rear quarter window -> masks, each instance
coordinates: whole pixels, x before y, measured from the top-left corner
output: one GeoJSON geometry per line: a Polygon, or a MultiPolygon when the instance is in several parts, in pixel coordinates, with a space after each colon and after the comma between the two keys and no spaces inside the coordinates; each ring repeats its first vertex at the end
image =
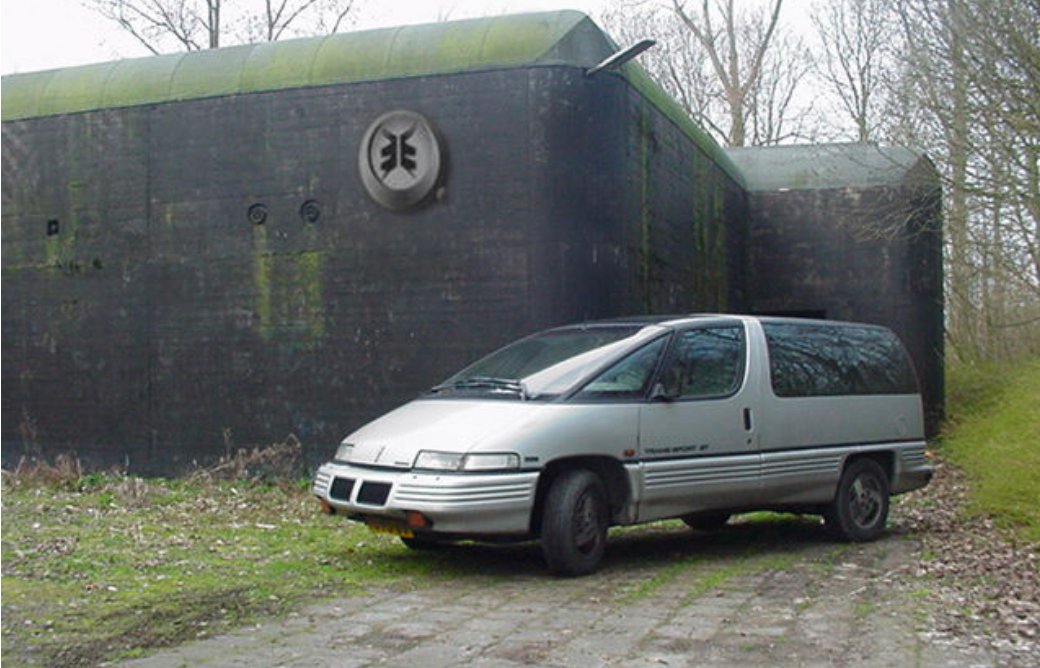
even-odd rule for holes
{"type": "Polygon", "coordinates": [[[906,352],[896,336],[887,329],[871,326],[788,323],[763,323],[769,351],[771,383],[775,394],[781,397],[831,396],[886,394],[910,394],[918,392],[916,377],[906,352]]]}

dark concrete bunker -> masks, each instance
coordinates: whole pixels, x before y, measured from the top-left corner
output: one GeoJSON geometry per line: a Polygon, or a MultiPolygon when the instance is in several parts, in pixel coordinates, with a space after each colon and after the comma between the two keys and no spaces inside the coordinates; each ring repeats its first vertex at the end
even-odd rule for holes
{"type": "MultiPolygon", "coordinates": [[[[136,470],[161,474],[221,455],[228,445],[272,443],[295,433],[312,461],[326,456],[341,436],[508,340],[545,326],[635,313],[796,312],[888,324],[904,338],[915,359],[933,413],[941,407],[941,288],[939,192],[930,163],[908,152],[889,150],[882,177],[858,181],[849,165],[835,183],[768,183],[750,158],[773,153],[723,152],[632,62],[614,72],[584,73],[617,48],[587,17],[575,12],[555,12],[401,28],[132,60],[3,78],[3,458],[6,467],[23,454],[48,456],[69,450],[96,464],[127,463],[136,470]],[[883,200],[889,233],[864,236],[863,229],[883,200]],[[379,198],[379,183],[391,191],[415,188],[400,203],[379,198]],[[377,124],[390,112],[408,112],[428,124],[425,131],[406,115],[377,124]],[[436,147],[436,168],[424,161],[436,147]]],[[[840,156],[872,155],[872,146],[829,147],[840,156]]]]}

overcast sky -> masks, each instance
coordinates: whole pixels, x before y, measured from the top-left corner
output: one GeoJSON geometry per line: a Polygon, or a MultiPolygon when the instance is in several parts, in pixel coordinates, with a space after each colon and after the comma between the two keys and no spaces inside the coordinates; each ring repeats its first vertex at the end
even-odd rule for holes
{"type": "MultiPolygon", "coordinates": [[[[3,74],[33,71],[149,55],[142,47],[112,24],[83,7],[81,0],[0,0],[0,70],[3,74]]],[[[435,21],[442,17],[457,19],[517,12],[573,8],[597,17],[607,0],[356,0],[359,7],[352,30],[435,21]]]]}

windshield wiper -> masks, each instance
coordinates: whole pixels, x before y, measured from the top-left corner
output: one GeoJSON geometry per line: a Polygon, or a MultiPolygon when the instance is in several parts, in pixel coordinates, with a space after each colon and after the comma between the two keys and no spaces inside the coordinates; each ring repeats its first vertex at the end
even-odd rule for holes
{"type": "Polygon", "coordinates": [[[494,391],[507,392],[518,394],[523,401],[531,398],[523,381],[512,379],[508,379],[480,376],[473,376],[438,385],[432,388],[429,392],[437,392],[448,389],[460,390],[479,389],[486,389],[494,391]]]}

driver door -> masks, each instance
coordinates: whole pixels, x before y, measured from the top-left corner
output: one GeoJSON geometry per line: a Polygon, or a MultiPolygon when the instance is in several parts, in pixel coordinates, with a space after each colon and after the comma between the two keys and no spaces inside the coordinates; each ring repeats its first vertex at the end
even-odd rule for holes
{"type": "Polygon", "coordinates": [[[747,334],[743,323],[694,327],[677,332],[652,389],[650,401],[641,407],[639,445],[644,468],[642,497],[639,510],[639,521],[684,515],[689,513],[753,505],[760,497],[760,462],[752,410],[753,388],[749,387],[747,334]]]}

